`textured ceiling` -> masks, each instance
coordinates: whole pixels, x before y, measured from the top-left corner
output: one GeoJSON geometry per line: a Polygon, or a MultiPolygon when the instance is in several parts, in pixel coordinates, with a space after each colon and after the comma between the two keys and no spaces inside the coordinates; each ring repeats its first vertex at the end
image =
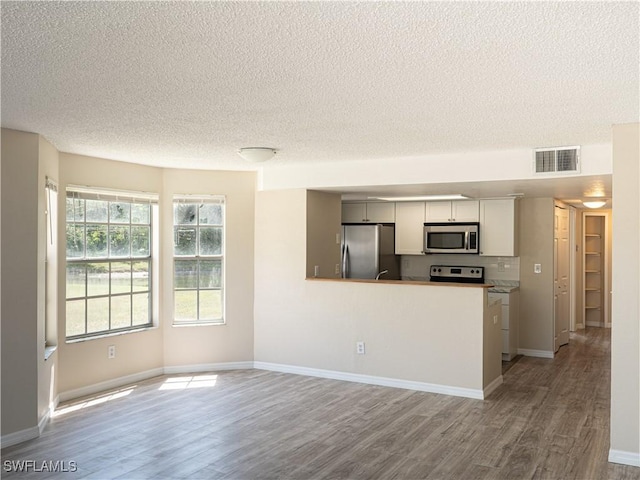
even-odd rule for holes
{"type": "Polygon", "coordinates": [[[639,120],[639,4],[635,2],[484,3],[478,2],[16,2],[2,1],[2,126],[40,133],[62,151],[160,166],[237,169],[256,168],[241,161],[235,152],[241,146],[268,146],[280,149],[274,164],[414,157],[439,152],[487,150],[610,142],[610,125],[639,120]]]}

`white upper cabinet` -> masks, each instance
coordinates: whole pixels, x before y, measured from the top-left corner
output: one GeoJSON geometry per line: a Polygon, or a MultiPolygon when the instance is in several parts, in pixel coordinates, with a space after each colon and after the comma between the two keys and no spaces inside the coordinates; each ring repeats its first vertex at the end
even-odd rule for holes
{"type": "Polygon", "coordinates": [[[518,237],[517,230],[518,226],[517,209],[517,205],[515,199],[496,199],[494,200],[480,200],[480,255],[487,256],[518,256],[518,237]]]}
{"type": "Polygon", "coordinates": [[[367,221],[375,223],[391,223],[395,222],[395,203],[391,202],[369,202],[366,204],[367,212],[367,221]]]}
{"type": "Polygon", "coordinates": [[[362,202],[363,203],[342,203],[342,223],[360,223],[365,222],[366,218],[366,203],[362,202]]]}
{"type": "Polygon", "coordinates": [[[395,206],[395,253],[399,255],[421,255],[423,251],[423,227],[425,215],[425,202],[397,202],[395,206]]]}
{"type": "Polygon", "coordinates": [[[452,217],[451,210],[451,201],[440,201],[436,202],[426,202],[426,209],[425,222],[430,222],[434,223],[443,222],[450,222],[452,217]]]}
{"type": "Polygon", "coordinates": [[[395,204],[392,202],[358,202],[354,203],[342,203],[342,223],[395,223],[395,204]]]}
{"type": "Polygon", "coordinates": [[[462,200],[460,201],[448,201],[426,202],[426,209],[425,222],[432,223],[461,222],[479,222],[479,202],[475,200],[462,200]]]}

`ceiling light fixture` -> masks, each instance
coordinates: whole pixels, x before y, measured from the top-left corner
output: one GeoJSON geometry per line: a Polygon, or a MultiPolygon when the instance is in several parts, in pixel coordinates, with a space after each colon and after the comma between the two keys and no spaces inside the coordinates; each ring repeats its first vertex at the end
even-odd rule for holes
{"type": "Polygon", "coordinates": [[[583,201],[582,203],[585,207],[589,208],[594,209],[600,208],[606,205],[606,201],[604,200],[599,200],[595,201],[583,201]]]}
{"type": "Polygon", "coordinates": [[[374,199],[388,201],[427,201],[450,200],[460,200],[467,199],[471,198],[460,194],[442,194],[440,195],[433,195],[411,196],[401,196],[379,197],[369,197],[369,199],[374,199]]]}
{"type": "Polygon", "coordinates": [[[267,147],[246,147],[238,149],[238,154],[244,159],[250,162],[263,162],[269,160],[274,157],[277,151],[273,148],[267,147]]]}

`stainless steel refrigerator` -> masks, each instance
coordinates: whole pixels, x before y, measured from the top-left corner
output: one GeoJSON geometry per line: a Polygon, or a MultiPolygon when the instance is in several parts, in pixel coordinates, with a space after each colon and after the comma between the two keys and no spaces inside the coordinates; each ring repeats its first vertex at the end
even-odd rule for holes
{"type": "Polygon", "coordinates": [[[342,278],[376,279],[377,275],[381,279],[400,279],[399,257],[395,253],[395,229],[394,225],[372,224],[343,224],[342,229],[342,278]]]}

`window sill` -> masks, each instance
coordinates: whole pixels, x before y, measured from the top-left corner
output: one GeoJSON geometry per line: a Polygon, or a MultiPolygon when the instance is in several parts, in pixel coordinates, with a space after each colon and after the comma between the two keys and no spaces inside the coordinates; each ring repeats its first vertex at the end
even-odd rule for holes
{"type": "Polygon", "coordinates": [[[78,343],[88,341],[118,336],[141,332],[154,330],[158,328],[157,326],[153,326],[149,327],[144,327],[136,329],[129,330],[117,332],[107,333],[99,335],[80,338],[73,339],[69,340],[67,339],[64,343],[71,344],[78,343]]]}
{"type": "Polygon", "coordinates": [[[172,327],[180,328],[187,327],[195,327],[216,326],[226,326],[226,322],[221,323],[219,322],[195,322],[191,323],[185,322],[183,323],[174,323],[173,322],[172,327]]]}
{"type": "Polygon", "coordinates": [[[44,356],[44,360],[47,361],[52,354],[57,350],[57,345],[53,346],[49,346],[45,347],[44,356]]]}

